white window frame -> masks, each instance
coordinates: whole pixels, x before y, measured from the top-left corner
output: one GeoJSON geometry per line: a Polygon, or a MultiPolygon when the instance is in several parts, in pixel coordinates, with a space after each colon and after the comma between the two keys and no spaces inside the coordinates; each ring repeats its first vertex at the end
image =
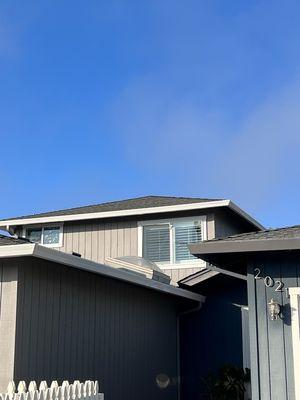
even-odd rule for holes
{"type": "Polygon", "coordinates": [[[207,240],[207,217],[204,215],[201,216],[185,217],[166,219],[153,220],[141,221],[138,222],[138,256],[143,258],[143,230],[144,226],[159,225],[170,225],[170,262],[166,262],[156,263],[160,268],[165,270],[170,269],[184,269],[198,267],[205,267],[206,263],[202,260],[198,259],[187,260],[183,262],[178,263],[174,262],[175,255],[174,248],[174,225],[179,224],[183,224],[188,222],[192,222],[199,221],[201,225],[202,240],[207,240]]]}
{"type": "Polygon", "coordinates": [[[54,224],[40,225],[27,225],[23,227],[23,232],[22,234],[24,238],[27,238],[27,230],[30,229],[41,229],[42,231],[42,239],[41,243],[37,243],[45,247],[55,248],[59,248],[63,246],[63,223],[52,223],[54,224]],[[44,231],[45,228],[50,228],[52,227],[59,227],[60,230],[59,235],[59,242],[57,243],[49,244],[45,244],[43,243],[44,231]]]}

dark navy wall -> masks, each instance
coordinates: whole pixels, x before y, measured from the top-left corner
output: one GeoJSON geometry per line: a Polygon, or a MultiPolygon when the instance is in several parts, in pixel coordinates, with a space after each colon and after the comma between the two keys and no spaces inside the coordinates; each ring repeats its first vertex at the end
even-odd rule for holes
{"type": "Polygon", "coordinates": [[[74,269],[54,263],[30,258],[20,259],[17,302],[17,318],[14,380],[51,380],[98,379],[107,400],[173,400],[177,398],[177,299],[157,292],[98,275],[74,269]],[[165,391],[158,388],[155,379],[157,375],[162,373],[170,376],[171,384],[165,391]]]}
{"type": "Polygon", "coordinates": [[[230,364],[243,367],[243,352],[242,331],[241,308],[237,305],[247,305],[247,286],[246,281],[220,275],[216,278],[211,278],[209,286],[204,285],[200,285],[196,288],[197,292],[207,295],[206,301],[200,310],[194,313],[183,315],[180,320],[181,365],[182,387],[182,400],[201,399],[204,392],[203,377],[207,376],[209,372],[214,372],[218,369],[226,364],[230,364]]]}
{"type": "Polygon", "coordinates": [[[296,252],[280,252],[274,253],[257,254],[248,261],[248,276],[249,310],[250,325],[252,386],[254,390],[253,399],[272,400],[294,400],[293,354],[292,349],[290,300],[286,295],[285,289],[281,292],[275,291],[277,284],[271,287],[265,285],[264,279],[267,275],[275,281],[281,281],[284,285],[284,289],[291,287],[298,287],[300,282],[300,255],[296,252]],[[275,321],[270,320],[268,313],[267,304],[272,298],[281,304],[282,308],[282,318],[275,321]],[[260,279],[254,279],[255,272],[255,268],[260,268],[260,279]]]}

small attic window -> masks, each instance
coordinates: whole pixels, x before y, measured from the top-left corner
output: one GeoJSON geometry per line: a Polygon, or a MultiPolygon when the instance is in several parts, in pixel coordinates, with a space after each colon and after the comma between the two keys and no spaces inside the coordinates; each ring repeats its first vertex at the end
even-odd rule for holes
{"type": "Polygon", "coordinates": [[[31,227],[25,228],[25,234],[24,236],[32,242],[36,243],[41,244],[48,247],[62,247],[62,233],[63,233],[61,225],[52,226],[38,227],[31,227]]]}

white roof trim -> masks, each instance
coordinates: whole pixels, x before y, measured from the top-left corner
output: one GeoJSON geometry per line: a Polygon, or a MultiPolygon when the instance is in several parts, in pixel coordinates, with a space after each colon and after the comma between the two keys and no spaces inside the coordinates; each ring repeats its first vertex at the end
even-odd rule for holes
{"type": "Polygon", "coordinates": [[[24,244],[19,244],[3,246],[0,246],[0,258],[18,257],[25,256],[31,256],[55,262],[93,273],[96,273],[105,276],[134,284],[171,295],[200,302],[205,302],[205,297],[195,293],[156,281],[140,276],[131,274],[125,271],[108,266],[103,264],[99,264],[82,258],[53,249],[36,244],[28,243],[24,244]]]}
{"type": "Polygon", "coordinates": [[[196,203],[158,207],[142,208],[127,210],[88,213],[41,217],[31,217],[19,219],[14,219],[2,221],[0,219],[0,229],[8,230],[10,226],[26,225],[31,224],[40,224],[56,222],[73,221],[96,219],[141,215],[162,213],[203,209],[227,206],[247,220],[259,229],[263,229],[264,227],[249,215],[232,202],[229,200],[218,200],[216,201],[212,201],[196,203]]]}
{"type": "Polygon", "coordinates": [[[33,255],[35,244],[33,243],[26,243],[24,244],[20,244],[10,245],[0,246],[0,258],[10,257],[14,256],[18,257],[19,256],[29,256],[33,255]]]}

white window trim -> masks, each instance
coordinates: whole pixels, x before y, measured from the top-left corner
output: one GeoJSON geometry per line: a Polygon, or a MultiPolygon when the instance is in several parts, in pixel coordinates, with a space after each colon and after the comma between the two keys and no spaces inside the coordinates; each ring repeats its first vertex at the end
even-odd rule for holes
{"type": "Polygon", "coordinates": [[[42,241],[43,239],[43,232],[45,228],[58,227],[59,227],[60,230],[59,235],[59,243],[47,244],[40,243],[41,246],[52,248],[59,248],[63,246],[63,223],[52,223],[54,224],[40,225],[27,225],[23,227],[22,237],[27,238],[27,229],[35,228],[36,229],[42,229],[42,241]]]}
{"type": "Polygon", "coordinates": [[[300,305],[300,290],[299,286],[294,288],[289,288],[290,301],[291,313],[291,323],[293,351],[294,373],[295,395],[295,400],[300,400],[300,383],[299,379],[300,371],[300,315],[299,303],[300,305]]]}
{"type": "MultiPolygon", "coordinates": [[[[143,227],[151,225],[170,225],[170,257],[173,261],[174,253],[174,230],[173,228],[174,224],[196,221],[202,222],[201,223],[202,240],[207,240],[207,219],[206,215],[200,215],[202,216],[185,217],[166,219],[153,220],[141,221],[138,222],[138,256],[141,257],[143,256],[143,227]]],[[[164,270],[177,269],[184,269],[193,268],[197,267],[202,268],[206,266],[205,262],[199,259],[189,260],[183,263],[172,263],[172,261],[169,263],[156,263],[160,268],[164,270]]]]}

